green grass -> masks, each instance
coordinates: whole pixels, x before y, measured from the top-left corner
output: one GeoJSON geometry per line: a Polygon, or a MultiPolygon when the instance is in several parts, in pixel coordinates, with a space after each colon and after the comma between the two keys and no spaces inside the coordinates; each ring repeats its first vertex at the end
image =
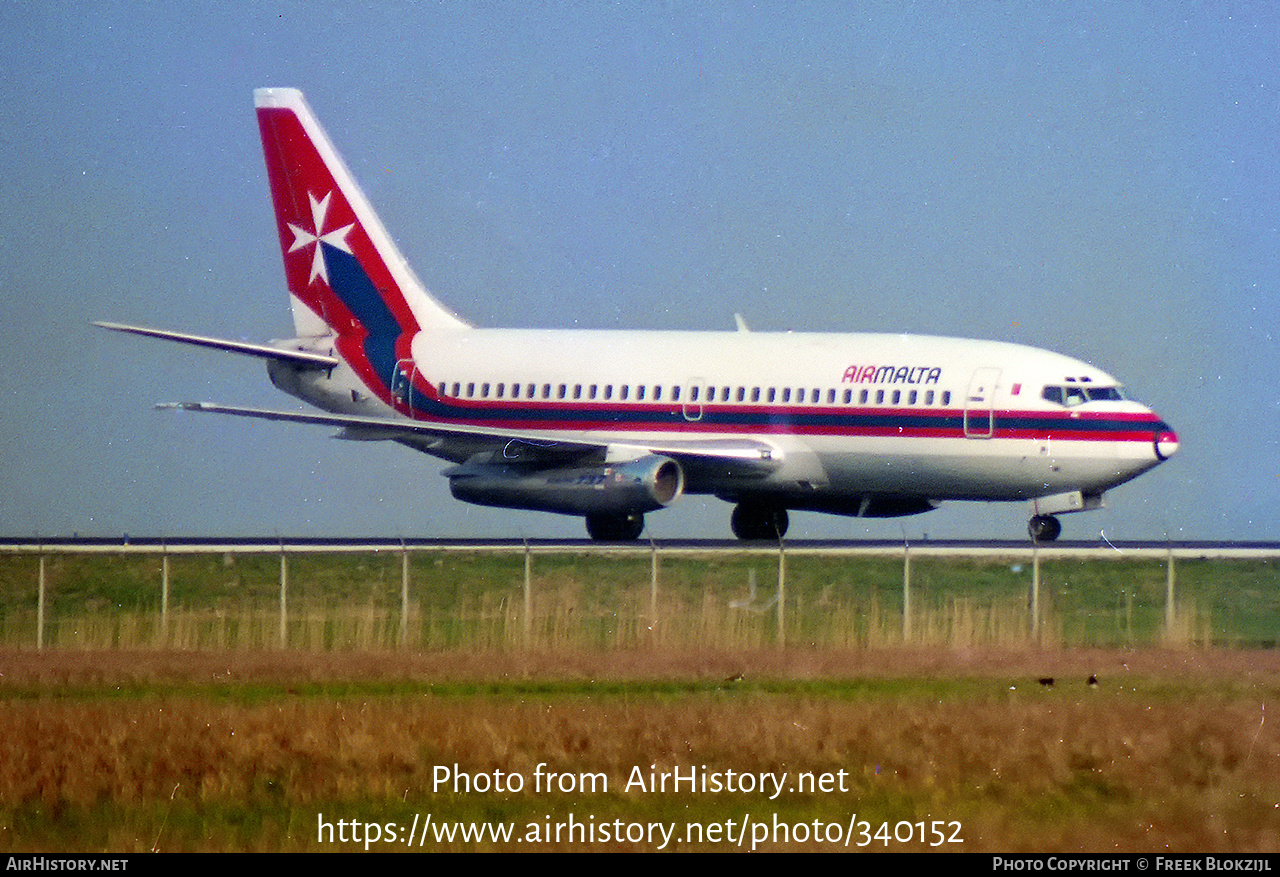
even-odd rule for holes
{"type": "MultiPolygon", "coordinates": [[[[1280,571],[1274,561],[1181,560],[1176,563],[1176,601],[1171,617],[1165,605],[1167,567],[1164,560],[1058,559],[1042,561],[1038,624],[1034,629],[1028,607],[1032,573],[1029,559],[949,559],[911,556],[911,616],[904,626],[901,558],[786,555],[782,632],[775,597],[779,571],[778,556],[659,557],[656,591],[652,589],[650,558],[563,554],[533,556],[526,614],[525,561],[522,555],[424,551],[410,553],[408,612],[401,610],[402,558],[398,551],[363,554],[296,553],[287,557],[286,647],[318,651],[379,649],[590,650],[702,647],[732,649],[804,644],[821,648],[874,647],[909,642],[953,647],[1027,644],[1113,647],[1180,645],[1273,646],[1280,638],[1280,571]]],[[[157,554],[57,554],[46,557],[45,645],[66,648],[262,649],[280,647],[280,556],[273,554],[170,554],[168,612],[162,619],[162,560],[157,554]]],[[[30,647],[36,644],[38,561],[32,556],[0,555],[0,647],[30,647]]]]}

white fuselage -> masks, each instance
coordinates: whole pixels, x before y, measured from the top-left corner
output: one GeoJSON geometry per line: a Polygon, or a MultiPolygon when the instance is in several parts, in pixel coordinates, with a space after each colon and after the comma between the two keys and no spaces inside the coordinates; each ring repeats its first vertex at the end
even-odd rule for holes
{"type": "MultiPolygon", "coordinates": [[[[502,430],[549,441],[638,448],[684,440],[752,439],[771,446],[776,467],[766,476],[699,478],[695,468],[685,488],[691,493],[774,495],[794,507],[822,507],[831,498],[872,494],[942,499],[1019,500],[1075,492],[1096,495],[1156,465],[1177,447],[1168,427],[1143,405],[1120,397],[1066,404],[1045,398],[1045,387],[1116,389],[1116,380],[1086,363],[1055,353],[1010,343],[907,335],[729,332],[464,329],[420,332],[412,342],[413,360],[400,365],[416,391],[391,398],[399,413],[419,421],[502,430]]],[[[345,383],[356,376],[337,371],[323,393],[298,393],[329,410],[368,414],[385,407],[364,395],[354,404],[345,383]]],[[[494,446],[471,436],[421,449],[457,461],[494,446]]]]}

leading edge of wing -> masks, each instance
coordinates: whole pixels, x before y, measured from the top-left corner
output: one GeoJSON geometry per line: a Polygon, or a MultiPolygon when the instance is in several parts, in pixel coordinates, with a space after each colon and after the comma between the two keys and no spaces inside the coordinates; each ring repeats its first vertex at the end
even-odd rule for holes
{"type": "Polygon", "coordinates": [[[644,441],[632,436],[621,435],[610,441],[585,441],[579,436],[560,433],[522,433],[487,429],[468,425],[434,423],[312,412],[287,412],[201,402],[159,403],[157,409],[207,412],[270,420],[328,426],[343,429],[345,438],[373,440],[407,438],[442,438],[468,436],[489,438],[499,441],[525,442],[533,446],[555,447],[559,450],[603,451],[610,456],[624,456],[627,450],[671,456],[738,463],[770,470],[782,464],[782,454],[779,448],[766,442],[748,438],[732,438],[644,441]]]}
{"type": "Polygon", "coordinates": [[[172,331],[100,321],[95,321],[93,325],[114,331],[174,341],[268,359],[287,361],[301,366],[319,369],[333,368],[341,364],[335,357],[303,350],[285,349],[262,344],[235,341],[172,331]]]}

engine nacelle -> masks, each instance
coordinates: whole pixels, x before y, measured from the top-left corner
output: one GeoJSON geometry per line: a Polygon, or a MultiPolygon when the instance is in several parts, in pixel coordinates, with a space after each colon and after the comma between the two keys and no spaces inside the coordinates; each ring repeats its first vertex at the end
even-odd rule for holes
{"type": "Polygon", "coordinates": [[[636,460],[618,463],[548,470],[496,463],[467,463],[448,472],[451,492],[458,500],[486,506],[547,511],[576,515],[588,515],[653,511],[668,505],[680,496],[684,487],[684,474],[678,462],[666,456],[649,455],[636,460]]]}

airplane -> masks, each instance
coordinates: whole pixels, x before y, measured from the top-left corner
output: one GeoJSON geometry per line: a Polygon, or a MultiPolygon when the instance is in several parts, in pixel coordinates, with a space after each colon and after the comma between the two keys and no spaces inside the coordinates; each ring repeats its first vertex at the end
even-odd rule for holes
{"type": "Polygon", "coordinates": [[[713,495],[734,504],[730,529],[742,540],[782,540],[793,509],[868,518],[915,515],[946,501],[1030,501],[1029,537],[1052,542],[1062,531],[1057,515],[1099,508],[1106,492],[1169,459],[1180,446],[1176,432],[1150,409],[1126,396],[1118,381],[1092,365],[1060,354],[1013,343],[910,335],[751,331],[740,315],[733,331],[546,330],[474,327],[428,294],[407,263],[298,89],[256,89],[255,103],[297,337],[259,345],[114,322],[101,327],[262,358],[272,384],[321,411],[291,412],[194,402],[156,406],[333,427],[341,439],[393,441],[444,460],[452,496],[467,503],[581,516],[594,540],[627,541],[641,537],[646,516],[688,495],[713,495]]]}

